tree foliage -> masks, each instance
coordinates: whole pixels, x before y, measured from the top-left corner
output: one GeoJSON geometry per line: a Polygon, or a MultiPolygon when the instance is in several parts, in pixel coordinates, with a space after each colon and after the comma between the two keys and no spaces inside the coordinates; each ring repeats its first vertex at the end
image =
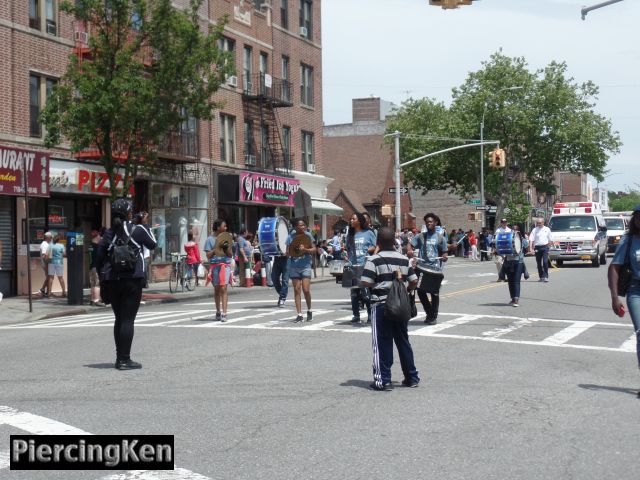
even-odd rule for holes
{"type": "Polygon", "coordinates": [[[162,137],[189,118],[210,119],[218,106],[211,98],[234,68],[230,54],[219,50],[217,42],[228,19],[224,18],[213,25],[201,25],[197,14],[203,0],[191,0],[189,7],[181,12],[172,6],[170,0],[81,0],[73,3],[66,2],[60,7],[75,16],[77,22],[86,24],[90,33],[87,55],[81,58],[72,53],[66,72],[48,100],[42,116],[46,131],[45,143],[49,146],[60,144],[65,139],[73,152],[96,148],[109,178],[112,198],[118,195],[116,180],[119,168],[124,170],[124,183],[122,191],[127,192],[139,169],[153,170],[162,137]]]}
{"type": "Polygon", "coordinates": [[[621,194],[613,192],[609,192],[609,210],[615,212],[627,211],[631,211],[638,205],[640,205],[640,190],[631,190],[621,194]]]}
{"type": "MultiPolygon", "coordinates": [[[[484,117],[484,140],[499,140],[507,156],[507,167],[502,169],[490,168],[488,152],[494,147],[484,149],[485,195],[488,203],[496,203],[498,218],[507,204],[514,201],[513,192],[521,192],[530,184],[545,192],[554,193],[553,177],[556,171],[583,172],[602,180],[609,154],[618,152],[621,145],[618,133],[612,130],[611,122],[595,111],[598,88],[591,82],[578,84],[568,76],[566,63],[552,62],[544,68],[531,73],[524,58],[511,58],[497,52],[484,62],[480,70],[470,73],[464,83],[454,88],[450,108],[431,99],[411,99],[403,103],[396,116],[389,124],[388,132],[400,131],[404,137],[401,141],[401,162],[463,143],[478,142],[481,123],[484,117]]],[[[478,193],[480,182],[480,147],[472,147],[429,158],[405,168],[404,174],[409,183],[424,190],[446,189],[467,198],[478,193]]]]}

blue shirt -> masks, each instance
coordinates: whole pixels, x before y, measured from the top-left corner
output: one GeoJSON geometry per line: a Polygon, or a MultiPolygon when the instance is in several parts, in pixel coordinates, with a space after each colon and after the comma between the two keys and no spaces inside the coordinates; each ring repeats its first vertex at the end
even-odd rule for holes
{"type": "MultiPolygon", "coordinates": [[[[289,257],[290,265],[295,267],[299,269],[310,268],[311,266],[311,253],[306,253],[299,257],[289,257]]],[[[290,234],[286,241],[287,248],[291,243],[297,234],[295,231],[290,234]]],[[[314,237],[308,232],[304,232],[310,239],[312,243],[315,242],[314,237]]]]}
{"type": "Polygon", "coordinates": [[[54,243],[49,248],[49,253],[50,263],[54,265],[63,265],[64,252],[65,248],[63,244],[59,243],[54,243]]]}
{"type": "MultiPolygon", "coordinates": [[[[216,236],[209,236],[206,241],[204,248],[205,252],[215,249],[216,240],[216,236]]],[[[211,264],[221,263],[225,263],[230,264],[231,262],[231,258],[227,256],[220,257],[215,255],[209,260],[211,264]]]]}
{"type": "MultiPolygon", "coordinates": [[[[629,262],[634,280],[640,280],[640,236],[636,235],[632,239],[629,253],[630,255],[629,262]]],[[[611,264],[619,265],[623,265],[627,259],[627,252],[630,235],[626,233],[622,238],[617,248],[611,264]]]]}
{"type": "Polygon", "coordinates": [[[419,250],[418,257],[418,264],[439,270],[443,269],[442,262],[438,258],[442,253],[446,253],[448,249],[447,244],[447,238],[445,233],[439,234],[436,229],[433,233],[428,231],[415,236],[411,241],[412,248],[419,250]]]}
{"type": "MultiPolygon", "coordinates": [[[[377,239],[376,233],[371,228],[355,233],[354,237],[355,247],[355,252],[348,244],[349,254],[349,261],[354,265],[365,265],[368,254],[368,249],[371,247],[375,247],[377,239]]],[[[347,243],[349,238],[347,237],[347,243]]]]}

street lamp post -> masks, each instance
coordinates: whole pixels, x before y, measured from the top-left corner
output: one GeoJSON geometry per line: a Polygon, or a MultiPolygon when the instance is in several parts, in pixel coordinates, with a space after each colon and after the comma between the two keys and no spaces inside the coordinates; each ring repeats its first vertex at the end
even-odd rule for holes
{"type": "MultiPolygon", "coordinates": [[[[481,225],[484,229],[486,225],[486,210],[484,188],[484,125],[485,117],[488,104],[488,101],[485,101],[482,116],[480,127],[480,198],[481,205],[482,207],[481,214],[482,220],[481,225]]],[[[504,91],[508,91],[519,90],[523,88],[522,86],[514,86],[510,87],[506,87],[502,88],[496,92],[496,95],[504,91]]]]}

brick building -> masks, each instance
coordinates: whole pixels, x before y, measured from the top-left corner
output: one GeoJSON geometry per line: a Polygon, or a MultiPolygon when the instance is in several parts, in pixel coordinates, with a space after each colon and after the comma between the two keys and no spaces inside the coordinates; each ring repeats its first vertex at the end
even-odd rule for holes
{"type": "MultiPolygon", "coordinates": [[[[205,0],[199,12],[203,27],[226,14],[229,18],[220,47],[235,52],[236,72],[218,92],[215,99],[224,103],[213,122],[189,120],[176,132],[167,133],[159,149],[159,166],[153,174],[142,173],[135,181],[134,203],[137,209],[150,211],[159,244],[153,259],[153,272],[157,280],[167,277],[171,252],[180,251],[189,232],[203,245],[213,218],[224,218],[234,232],[244,228],[256,232],[260,216],[304,214],[310,223],[323,224],[326,213],[342,211],[326,199],[326,191],[331,179],[323,176],[321,10],[320,0],[205,0]],[[295,195],[299,188],[305,195],[295,195]]],[[[83,232],[87,237],[91,230],[110,223],[108,193],[101,183],[102,168],[95,151],[72,156],[67,148],[45,149],[38,116],[52,88],[65,71],[71,50],[81,53],[88,48],[88,30],[59,9],[60,0],[0,1],[1,80],[0,99],[4,114],[0,119],[0,151],[33,152],[43,187],[38,190],[29,183],[29,247],[26,240],[25,203],[18,188],[7,183],[7,178],[22,179],[0,162],[0,241],[3,247],[0,275],[0,290],[6,295],[27,293],[26,266],[32,264],[32,291],[43,282],[37,248],[46,230],[83,232]]],[[[187,5],[188,0],[174,0],[176,7],[187,5]]]]}
{"type": "MultiPolygon", "coordinates": [[[[348,220],[354,212],[368,211],[375,222],[382,225],[395,226],[394,208],[396,196],[388,190],[395,186],[393,167],[394,163],[393,145],[385,143],[386,116],[393,112],[394,105],[379,98],[365,98],[352,100],[352,123],[324,126],[325,174],[336,179],[329,185],[328,198],[344,210],[344,215],[329,217],[325,236],[331,236],[331,226],[343,218],[348,220]],[[392,216],[383,216],[382,206],[392,205],[392,216]]],[[[415,224],[409,195],[401,195],[402,228],[412,228],[415,224]]]]}

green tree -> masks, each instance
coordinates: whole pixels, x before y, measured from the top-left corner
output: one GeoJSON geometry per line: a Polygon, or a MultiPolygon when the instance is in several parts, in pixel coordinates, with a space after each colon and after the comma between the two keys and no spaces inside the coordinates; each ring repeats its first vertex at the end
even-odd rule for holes
{"type": "Polygon", "coordinates": [[[630,191],[621,195],[614,192],[609,192],[609,210],[615,212],[629,211],[633,210],[635,206],[640,205],[640,190],[630,190],[630,191]]]}
{"type": "Polygon", "coordinates": [[[66,139],[73,153],[95,148],[109,177],[112,199],[119,195],[115,179],[120,168],[124,170],[123,192],[127,192],[140,169],[153,171],[159,145],[163,136],[190,118],[211,119],[217,104],[211,100],[213,95],[235,68],[230,54],[219,50],[217,43],[227,19],[222,17],[215,25],[202,25],[197,14],[203,0],[191,0],[189,7],[182,11],[172,7],[171,0],[79,0],[74,3],[66,2],[60,8],[74,15],[77,21],[86,23],[90,33],[88,54],[81,58],[72,54],[66,71],[48,101],[42,115],[46,131],[45,143],[49,146],[57,145],[66,139]]]}
{"type": "MultiPolygon", "coordinates": [[[[499,140],[507,156],[506,169],[489,168],[488,155],[483,158],[485,175],[485,195],[488,202],[496,202],[498,219],[512,194],[512,184],[532,185],[545,192],[554,193],[553,176],[556,171],[585,172],[600,180],[603,176],[609,155],[618,152],[621,142],[618,133],[612,130],[611,122],[594,111],[598,89],[591,81],[579,84],[567,76],[566,63],[552,62],[543,69],[531,72],[524,58],[510,58],[498,51],[482,64],[483,68],[470,74],[462,85],[453,89],[453,100],[449,108],[430,99],[409,100],[403,103],[396,116],[389,124],[388,132],[399,131],[406,135],[401,144],[401,154],[404,161],[463,143],[470,143],[478,140],[481,121],[484,112],[484,140],[499,140]]],[[[409,183],[424,190],[446,189],[467,198],[479,192],[479,146],[430,157],[407,168],[404,172],[409,183]]],[[[493,149],[485,146],[485,153],[493,149]]]]}

